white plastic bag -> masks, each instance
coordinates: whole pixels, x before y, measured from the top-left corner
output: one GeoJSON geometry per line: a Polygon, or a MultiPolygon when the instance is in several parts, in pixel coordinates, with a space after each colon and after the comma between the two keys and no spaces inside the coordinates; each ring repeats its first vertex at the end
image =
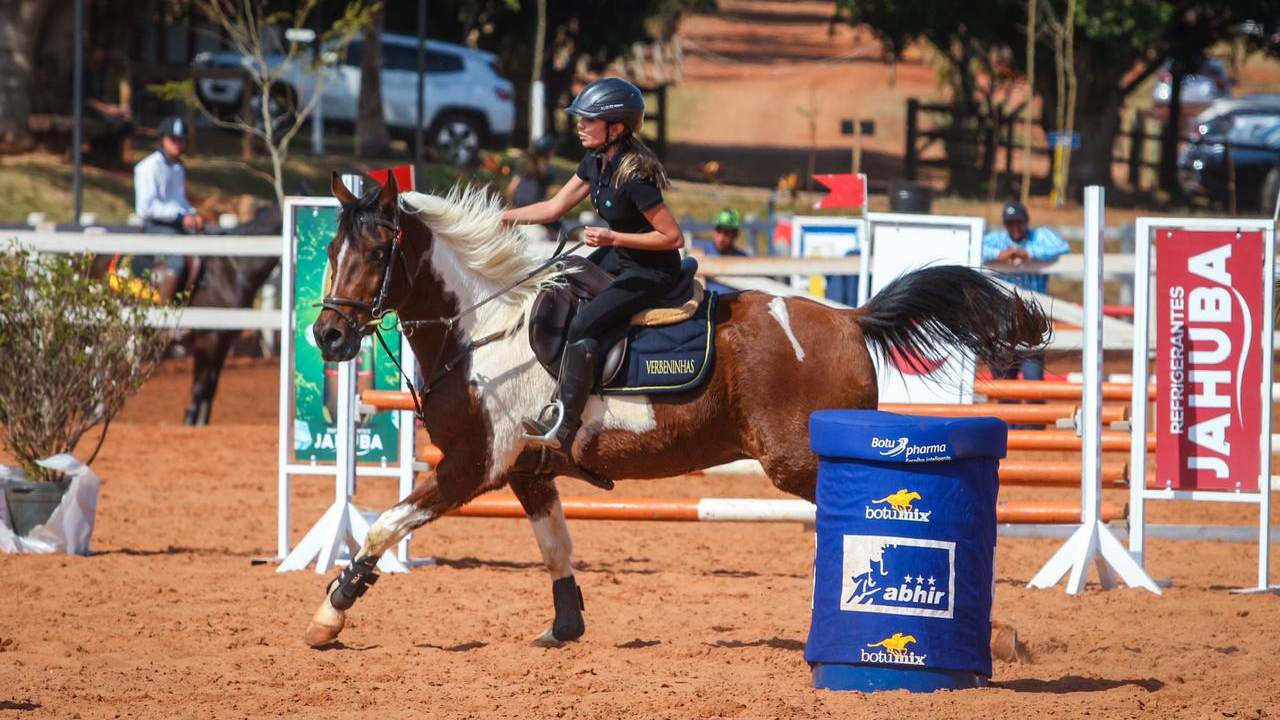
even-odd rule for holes
{"type": "Polygon", "coordinates": [[[69,454],[60,454],[37,462],[41,466],[71,476],[71,482],[59,505],[45,524],[33,528],[27,536],[16,536],[8,524],[8,510],[2,488],[11,480],[25,480],[21,469],[13,466],[0,466],[0,552],[12,553],[50,554],[60,552],[83,555],[87,554],[94,523],[100,484],[98,476],[88,467],[69,454]]]}

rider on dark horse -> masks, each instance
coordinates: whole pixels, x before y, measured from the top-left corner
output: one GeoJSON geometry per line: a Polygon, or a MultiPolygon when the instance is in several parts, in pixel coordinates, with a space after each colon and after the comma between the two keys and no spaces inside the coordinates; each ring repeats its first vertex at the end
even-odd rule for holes
{"type": "Polygon", "coordinates": [[[578,138],[587,151],[576,173],[552,199],[504,212],[503,221],[519,224],[545,224],[560,219],[589,195],[595,211],[609,226],[585,228],[584,244],[597,248],[588,258],[615,277],[610,286],[578,311],[570,324],[556,397],[564,415],[523,419],[522,428],[532,444],[542,444],[570,456],[584,409],[596,379],[600,350],[606,336],[625,325],[633,314],[653,305],[678,281],[684,237],[661,192],[670,185],[663,165],[636,135],[644,117],[644,101],[639,88],[620,78],[604,78],[588,84],[565,111],[577,117],[578,138]]]}
{"type": "MultiPolygon", "coordinates": [[[[159,125],[160,147],[137,164],[134,169],[135,199],[135,210],[144,223],[144,232],[150,234],[186,234],[204,232],[205,221],[188,200],[185,187],[185,166],[182,159],[189,133],[188,123],[180,117],[172,116],[163,119],[159,125]]],[[[151,269],[163,302],[170,302],[180,290],[193,291],[199,264],[193,256],[170,253],[154,257],[154,265],[151,269]]]]}

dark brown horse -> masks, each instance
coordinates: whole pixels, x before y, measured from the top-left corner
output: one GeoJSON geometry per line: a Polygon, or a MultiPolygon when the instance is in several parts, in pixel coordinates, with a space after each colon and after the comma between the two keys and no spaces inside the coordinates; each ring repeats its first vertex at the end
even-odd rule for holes
{"type": "MultiPolygon", "coordinates": [[[[230,308],[251,308],[259,292],[279,263],[277,256],[208,256],[201,259],[199,274],[186,304],[191,307],[230,308]]],[[[184,421],[186,425],[207,425],[210,421],[212,405],[223,366],[232,346],[241,335],[241,330],[194,330],[183,334],[182,343],[193,360],[191,403],[185,412],[184,421]]],[[[279,235],[281,228],[280,211],[272,205],[259,209],[250,221],[240,226],[238,235],[279,235]]],[[[94,259],[91,272],[98,276],[105,275],[112,260],[111,256],[99,256],[94,259]]]]}
{"type": "MultiPolygon", "coordinates": [[[[525,448],[518,419],[538,409],[551,394],[554,381],[535,360],[521,325],[540,283],[554,280],[539,276],[507,293],[498,293],[542,264],[522,229],[502,226],[499,202],[478,190],[456,190],[446,198],[397,191],[394,180],[361,198],[354,197],[335,177],[332,190],[342,205],[338,231],[330,245],[331,293],[312,330],[325,360],[349,361],[381,312],[395,310],[404,324],[421,326],[408,338],[430,382],[422,402],[427,430],[445,457],[408,497],[379,516],[351,564],[338,576],[307,629],[305,640],[314,647],[334,640],[344,626],[345,612],[368,587],[378,558],[408,533],[486,492],[509,484],[528,515],[553,583],[554,623],[534,644],[554,645],[580,637],[585,628],[572,566],[572,546],[553,475],[582,476],[569,461],[541,468],[537,450],[525,448]],[[432,358],[461,359],[449,372],[430,365],[432,358]],[[495,334],[501,338],[468,352],[470,341],[495,334]],[[463,312],[494,294],[497,298],[471,312],[463,312]]],[[[678,395],[592,397],[573,449],[574,460],[592,473],[613,479],[669,477],[742,458],[757,458],[776,487],[810,501],[814,500],[818,460],[808,447],[808,418],[814,410],[877,407],[877,375],[868,346],[913,357],[939,357],[951,346],[967,347],[983,361],[999,366],[1047,341],[1049,325],[1042,311],[981,273],[961,266],[938,266],[902,275],[862,308],[840,311],[809,300],[754,292],[725,295],[718,305],[714,372],[700,388],[678,395]]]]}

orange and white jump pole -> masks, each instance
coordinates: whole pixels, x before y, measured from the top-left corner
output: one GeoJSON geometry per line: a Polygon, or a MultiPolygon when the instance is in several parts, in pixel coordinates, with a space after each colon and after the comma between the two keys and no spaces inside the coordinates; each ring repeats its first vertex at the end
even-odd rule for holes
{"type": "MultiPolygon", "coordinates": [[[[802,499],[762,499],[728,498],[673,499],[587,497],[561,497],[565,518],[580,520],[695,522],[792,522],[811,523],[815,521],[816,506],[802,499]]],[[[1077,522],[1081,514],[1081,504],[1070,502],[1047,502],[1011,501],[997,503],[997,522],[1003,524],[1060,524],[1077,522]]],[[[525,518],[525,513],[516,496],[498,493],[491,493],[480,496],[449,514],[456,517],[501,518],[525,518]]],[[[1104,503],[1100,512],[1104,521],[1123,519],[1128,511],[1123,505],[1104,503]]]]}

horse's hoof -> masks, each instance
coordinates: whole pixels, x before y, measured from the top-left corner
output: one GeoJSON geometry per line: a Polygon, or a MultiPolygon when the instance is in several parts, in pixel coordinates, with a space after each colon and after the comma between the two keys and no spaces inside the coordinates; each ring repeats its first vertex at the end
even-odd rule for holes
{"type": "Polygon", "coordinates": [[[567,641],[563,641],[556,638],[552,630],[549,627],[542,635],[535,639],[529,644],[533,647],[548,648],[560,648],[567,644],[567,641]]]}
{"type": "Polygon", "coordinates": [[[314,648],[322,647],[336,640],[342,628],[336,627],[318,625],[312,621],[308,626],[304,634],[304,641],[310,646],[314,648]]]}
{"type": "Polygon", "coordinates": [[[334,641],[345,627],[345,614],[331,606],[327,598],[309,623],[304,635],[304,640],[310,647],[321,647],[334,641]]]}

